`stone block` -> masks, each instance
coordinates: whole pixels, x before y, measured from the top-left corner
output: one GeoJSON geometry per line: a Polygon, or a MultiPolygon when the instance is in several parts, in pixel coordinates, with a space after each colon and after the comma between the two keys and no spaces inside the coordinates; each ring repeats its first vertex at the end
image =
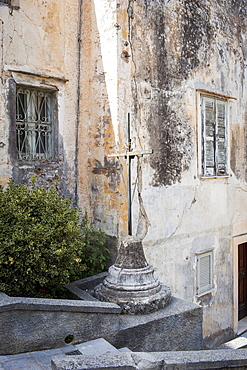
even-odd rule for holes
{"type": "Polygon", "coordinates": [[[104,338],[117,348],[127,347],[132,351],[167,351],[171,350],[175,351],[184,350],[199,350],[203,348],[202,335],[202,308],[194,304],[172,297],[170,304],[165,308],[153,313],[144,315],[119,315],[119,325],[118,330],[111,330],[111,333],[104,332],[104,338]]]}
{"type": "Polygon", "coordinates": [[[159,369],[168,370],[202,370],[211,369],[215,370],[218,369],[225,370],[233,367],[236,370],[243,369],[247,369],[247,351],[243,349],[235,350],[228,349],[226,350],[213,350],[191,351],[164,352],[140,353],[132,353],[132,356],[139,370],[159,369]]]}
{"type": "Polygon", "coordinates": [[[74,356],[57,356],[52,360],[51,365],[52,370],[107,370],[105,369],[112,370],[118,369],[123,370],[137,370],[137,367],[130,353],[119,353],[117,354],[108,353],[98,356],[93,355],[93,356],[88,355],[74,356]]]}
{"type": "Polygon", "coordinates": [[[67,343],[66,338],[70,337],[73,345],[102,337],[117,348],[127,347],[133,351],[157,351],[180,350],[198,350],[202,348],[202,308],[196,305],[173,297],[170,304],[166,308],[150,314],[142,315],[119,315],[120,308],[112,303],[100,302],[95,302],[56,300],[49,300],[25,298],[10,298],[0,300],[0,326],[5,329],[0,334],[0,355],[42,350],[46,349],[63,347],[67,343]],[[110,308],[114,309],[112,314],[110,308]]]}
{"type": "Polygon", "coordinates": [[[118,350],[103,338],[100,338],[93,340],[83,343],[74,346],[83,354],[88,355],[92,354],[96,355],[100,355],[106,353],[118,353],[118,350]]]}

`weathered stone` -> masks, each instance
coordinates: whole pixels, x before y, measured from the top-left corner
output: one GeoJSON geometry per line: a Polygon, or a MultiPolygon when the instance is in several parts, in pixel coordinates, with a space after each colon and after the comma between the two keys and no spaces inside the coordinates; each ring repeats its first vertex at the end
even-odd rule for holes
{"type": "Polygon", "coordinates": [[[111,353],[115,354],[118,353],[118,350],[103,338],[100,338],[93,340],[83,343],[74,346],[78,349],[77,350],[82,354],[89,355],[96,355],[98,356],[107,353],[111,353]]]}
{"type": "Polygon", "coordinates": [[[118,255],[114,264],[115,267],[122,269],[134,269],[143,268],[147,266],[148,264],[145,257],[143,249],[142,243],[140,240],[136,239],[132,236],[128,236],[121,240],[118,255]]]}
{"type": "Polygon", "coordinates": [[[139,370],[150,369],[150,370],[156,365],[161,365],[163,370],[197,370],[212,369],[214,370],[219,369],[226,370],[230,368],[233,368],[238,370],[247,368],[247,351],[242,349],[237,350],[229,350],[224,350],[188,351],[165,352],[137,353],[132,355],[137,365],[139,370]]]}
{"type": "MultiPolygon", "coordinates": [[[[106,281],[104,283],[98,286],[95,290],[95,294],[99,299],[113,302],[117,304],[122,308],[122,312],[128,314],[145,314],[153,312],[163,308],[169,304],[171,297],[171,292],[170,288],[166,286],[159,283],[155,288],[147,287],[145,291],[141,286],[134,286],[132,291],[130,286],[123,288],[130,288],[128,289],[122,289],[117,285],[114,286],[106,281]]],[[[131,270],[131,272],[134,276],[139,274],[139,271],[131,270]]],[[[126,272],[130,274],[130,271],[126,272]]]]}
{"type": "Polygon", "coordinates": [[[165,307],[170,302],[171,294],[171,290],[166,286],[160,283],[157,278],[154,277],[154,271],[153,267],[147,264],[143,249],[142,242],[134,237],[129,235],[121,241],[117,259],[115,264],[109,268],[109,274],[100,285],[95,288],[95,296],[100,300],[113,302],[122,307],[123,313],[134,314],[143,314],[153,312],[165,307]]]}
{"type": "MultiPolygon", "coordinates": [[[[0,319],[0,326],[4,328],[0,333],[0,355],[12,354],[52,348],[63,347],[68,336],[72,338],[72,344],[84,342],[102,337],[117,348],[126,347],[134,351],[188,350],[197,349],[202,349],[202,309],[196,305],[173,297],[171,302],[166,308],[147,315],[122,315],[116,312],[116,304],[104,302],[98,302],[64,301],[59,304],[57,300],[21,298],[9,298],[1,300],[0,319]],[[106,311],[102,310],[102,304],[104,308],[108,307],[106,311]],[[114,310],[110,313],[110,307],[114,310]]],[[[119,306],[118,312],[122,312],[119,306]]]]}
{"type": "Polygon", "coordinates": [[[89,355],[73,356],[58,356],[53,359],[51,363],[51,366],[53,370],[98,370],[103,370],[107,369],[111,370],[115,369],[128,370],[137,370],[137,366],[136,366],[134,361],[129,353],[125,353],[113,354],[106,353],[99,356],[95,355],[91,356],[89,355]]]}
{"type": "Polygon", "coordinates": [[[108,158],[109,154],[126,150],[126,117],[130,114],[131,148],[153,149],[152,155],[132,160],[132,232],[142,237],[146,258],[155,268],[157,277],[171,288],[182,299],[196,301],[204,307],[204,336],[208,346],[218,345],[220,340],[230,339],[237,333],[238,289],[238,244],[247,242],[247,202],[246,191],[247,169],[247,104],[246,66],[247,56],[246,38],[247,0],[152,0],[129,1],[28,0],[22,1],[14,0],[20,7],[14,8],[1,2],[0,101],[0,183],[5,186],[11,177],[26,184],[34,175],[38,185],[48,187],[55,182],[61,193],[74,199],[112,239],[111,246],[127,232],[127,169],[125,157],[108,158]],[[37,87],[55,91],[56,130],[53,144],[56,151],[56,158],[53,162],[33,161],[18,161],[16,153],[15,104],[16,85],[37,87]],[[226,99],[229,108],[227,153],[228,173],[227,177],[201,178],[202,137],[199,94],[203,91],[226,99]],[[195,255],[209,248],[214,250],[214,275],[215,289],[203,296],[197,297],[195,255]]]}
{"type": "Polygon", "coordinates": [[[243,370],[247,368],[247,352],[244,350],[216,350],[208,351],[186,351],[168,352],[130,353],[125,357],[120,357],[114,354],[110,356],[104,355],[99,357],[95,354],[90,356],[74,356],[70,358],[63,356],[58,356],[53,359],[52,364],[52,370],[68,370],[72,369],[81,370],[85,369],[89,370],[104,369],[127,369],[150,370],[196,370],[217,369],[226,370],[230,368],[233,368],[237,370],[243,370]]]}

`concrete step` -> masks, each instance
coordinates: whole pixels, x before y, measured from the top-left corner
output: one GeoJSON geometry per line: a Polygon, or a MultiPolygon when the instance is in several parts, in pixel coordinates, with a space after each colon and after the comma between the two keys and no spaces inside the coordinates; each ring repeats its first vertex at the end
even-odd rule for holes
{"type": "Polygon", "coordinates": [[[119,353],[117,349],[104,339],[103,338],[100,338],[93,340],[83,343],[75,345],[75,346],[80,353],[82,354],[91,355],[95,354],[96,355],[101,355],[107,353],[119,353]]]}

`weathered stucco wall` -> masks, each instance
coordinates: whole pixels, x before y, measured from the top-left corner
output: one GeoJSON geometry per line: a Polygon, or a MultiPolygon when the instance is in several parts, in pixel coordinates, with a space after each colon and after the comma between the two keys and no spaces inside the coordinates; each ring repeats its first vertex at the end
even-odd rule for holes
{"type": "Polygon", "coordinates": [[[127,171],[125,160],[118,160],[107,157],[108,155],[126,151],[126,116],[130,106],[129,71],[130,67],[126,55],[129,50],[127,35],[128,26],[126,8],[126,4],[108,0],[100,1],[83,2],[82,19],[82,32],[81,89],[80,112],[81,124],[79,128],[79,153],[78,157],[79,165],[79,203],[81,207],[87,206],[95,221],[112,237],[127,234],[127,171]]]}
{"type": "MultiPolygon", "coordinates": [[[[246,21],[247,1],[173,1],[139,1],[132,4],[133,12],[131,40],[132,46],[132,105],[133,135],[139,146],[153,149],[153,154],[142,160],[142,172],[139,176],[142,186],[141,196],[145,211],[145,221],[148,226],[145,235],[144,244],[148,261],[154,265],[160,279],[171,287],[174,295],[201,303],[204,307],[204,338],[212,337],[224,330],[227,335],[232,335],[232,329],[236,330],[236,316],[233,316],[233,257],[232,248],[233,226],[246,220],[246,82],[246,21]],[[229,99],[229,177],[201,179],[200,160],[201,155],[200,142],[200,107],[198,89],[225,95],[236,99],[229,99]],[[214,247],[214,291],[200,298],[196,298],[196,253],[214,247]]],[[[140,219],[143,215],[137,193],[135,201],[135,231],[139,233],[140,219]]],[[[242,228],[241,232],[246,234],[247,230],[242,228]]]]}
{"type": "Polygon", "coordinates": [[[132,150],[153,150],[153,153],[132,160],[132,205],[133,233],[142,239],[148,261],[155,266],[157,277],[172,288],[172,293],[181,298],[200,303],[204,306],[204,337],[208,340],[219,334],[230,336],[237,330],[237,248],[236,237],[241,234],[241,242],[247,242],[246,158],[247,154],[246,115],[246,31],[247,1],[215,0],[192,1],[186,0],[152,0],[124,1],[98,0],[82,2],[72,1],[20,1],[20,9],[12,9],[5,5],[0,5],[0,59],[1,69],[0,90],[0,159],[1,163],[0,182],[5,185],[9,177],[24,183],[36,174],[38,184],[48,186],[58,179],[61,192],[74,198],[83,209],[87,209],[97,225],[101,226],[114,241],[128,233],[127,161],[125,157],[111,157],[107,155],[125,152],[127,145],[127,117],[129,113],[132,150]],[[56,89],[58,131],[56,160],[48,163],[20,163],[16,160],[13,143],[15,132],[13,128],[14,102],[11,98],[15,83],[56,89]],[[228,112],[229,176],[214,178],[201,178],[200,90],[228,97],[228,112]],[[214,249],[214,288],[208,295],[196,297],[196,254],[210,248],[214,249]]]}
{"type": "Polygon", "coordinates": [[[1,122],[1,167],[0,182],[4,185],[9,177],[13,177],[15,181],[27,183],[32,176],[37,176],[37,185],[50,186],[53,182],[60,181],[58,186],[63,194],[74,197],[75,187],[75,160],[77,111],[78,61],[78,5],[76,1],[28,1],[21,1],[19,10],[0,4],[1,28],[1,114],[0,118],[1,122]],[[58,131],[55,143],[56,156],[55,160],[49,163],[32,162],[22,163],[16,160],[16,152],[14,142],[15,130],[11,125],[11,118],[15,120],[15,84],[40,87],[56,91],[58,131]]]}

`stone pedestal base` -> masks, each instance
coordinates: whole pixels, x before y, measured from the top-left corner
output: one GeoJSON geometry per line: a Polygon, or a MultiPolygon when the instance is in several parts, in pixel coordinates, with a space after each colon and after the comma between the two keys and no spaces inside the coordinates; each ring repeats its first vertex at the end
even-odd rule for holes
{"type": "Polygon", "coordinates": [[[108,287],[103,283],[95,287],[95,297],[102,301],[107,301],[118,304],[122,308],[122,312],[126,314],[147,314],[158,310],[163,308],[170,303],[171,296],[171,292],[170,288],[160,283],[156,290],[155,294],[153,289],[149,290],[138,290],[136,289],[132,291],[130,290],[127,291],[125,290],[114,289],[114,287],[108,287]]]}
{"type": "Polygon", "coordinates": [[[100,300],[112,302],[118,304],[122,309],[123,313],[132,314],[144,314],[153,312],[165,307],[170,302],[171,296],[170,288],[160,283],[154,276],[154,271],[153,267],[147,264],[143,251],[142,243],[133,237],[129,236],[122,241],[117,259],[114,265],[109,268],[109,274],[101,284],[95,288],[95,297],[100,300]]]}

